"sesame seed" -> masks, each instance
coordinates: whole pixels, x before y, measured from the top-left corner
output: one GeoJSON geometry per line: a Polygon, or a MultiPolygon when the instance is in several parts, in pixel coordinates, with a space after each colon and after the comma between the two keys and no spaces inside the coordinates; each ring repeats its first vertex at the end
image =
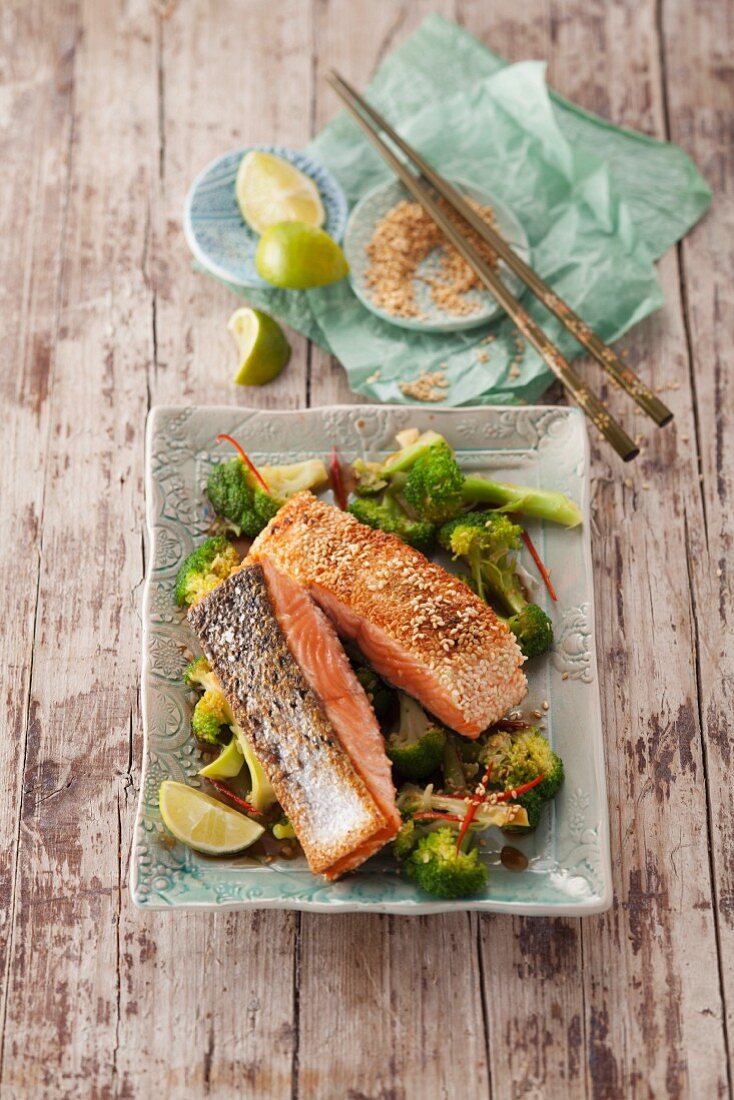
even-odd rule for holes
{"type": "MultiPolygon", "coordinates": [[[[469,292],[484,291],[483,283],[454,247],[447,242],[441,230],[418,202],[404,200],[399,202],[377,222],[372,238],[365,248],[370,264],[364,279],[375,304],[393,316],[420,317],[422,312],[416,300],[414,282],[419,279],[428,286],[434,303],[443,311],[459,316],[475,313],[480,305],[475,295],[468,297],[469,292]],[[418,270],[431,254],[436,253],[436,262],[430,272],[418,270]]],[[[497,256],[481,237],[461,221],[462,231],[492,268],[497,267],[497,256]]],[[[495,221],[491,208],[467,199],[473,210],[491,225],[495,221]]],[[[444,199],[438,201],[453,222],[459,222],[459,217],[444,199]]]]}

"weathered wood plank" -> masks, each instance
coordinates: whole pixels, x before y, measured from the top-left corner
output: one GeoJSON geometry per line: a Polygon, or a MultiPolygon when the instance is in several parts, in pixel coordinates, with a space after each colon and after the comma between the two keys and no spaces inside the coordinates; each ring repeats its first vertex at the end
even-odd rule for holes
{"type": "Polygon", "coordinates": [[[194,177],[210,160],[233,148],[259,142],[304,146],[310,127],[312,75],[311,5],[300,0],[252,0],[244,5],[231,0],[213,6],[199,0],[177,6],[161,25],[159,109],[160,174],[153,199],[153,242],[150,265],[155,299],[156,358],[150,390],[155,403],[236,404],[268,408],[297,407],[306,403],[307,340],[295,333],[288,333],[294,354],[280,379],[263,387],[237,387],[232,382],[236,364],[235,346],[225,326],[231,313],[244,300],[195,270],[181,228],[184,199],[194,177]]]}
{"type": "Polygon", "coordinates": [[[732,569],[734,478],[734,387],[728,365],[734,325],[734,263],[731,243],[734,238],[734,84],[732,65],[734,14],[731,5],[708,5],[694,12],[684,4],[670,0],[663,5],[661,23],[665,54],[665,78],[670,136],[694,157],[715,192],[713,210],[680,247],[690,371],[695,410],[695,440],[701,478],[701,501],[694,493],[696,509],[686,513],[687,558],[693,589],[693,612],[696,624],[699,719],[703,728],[709,811],[709,839],[711,850],[717,925],[731,1088],[734,1021],[734,794],[731,781],[731,720],[734,709],[734,659],[732,652],[734,609],[734,576],[732,569]]]}
{"type": "MultiPolygon", "coordinates": [[[[329,919],[303,914],[301,926],[299,1089],[308,1100],[343,1095],[361,1097],[486,1096],[489,1088],[480,982],[476,966],[477,947],[474,923],[465,915],[406,921],[393,918],[346,917],[329,919]],[[457,1081],[457,1060],[470,1071],[457,1081]]],[[[431,9],[453,15],[453,4],[406,3],[387,6],[360,3],[318,2],[315,39],[318,44],[315,123],[317,128],[336,112],[337,102],[323,77],[334,66],[362,87],[384,55],[415,29],[431,9]]],[[[310,398],[311,404],[351,403],[360,399],[350,391],[341,365],[317,348],[311,349],[310,398]]]]}
{"type": "MultiPolygon", "coordinates": [[[[307,341],[292,334],[293,358],[279,381],[262,388],[236,388],[231,381],[236,356],[225,323],[239,299],[201,274],[194,273],[180,227],[184,196],[196,171],[223,150],[256,141],[302,145],[309,126],[312,79],[310,6],[290,0],[280,3],[224,4],[213,19],[211,6],[201,2],[179,6],[159,27],[159,130],[160,172],[153,184],[152,241],[149,266],[154,300],[155,352],[148,380],[151,403],[236,403],[270,408],[299,406],[305,402],[307,341]]],[[[297,1023],[294,1019],[294,974],[298,916],[274,912],[213,914],[142,914],[125,906],[120,935],[121,1001],[124,1041],[119,1045],[119,1074],[134,1095],[143,1095],[157,1079],[172,1098],[197,1095],[290,1096],[297,1023]],[[157,1027],[150,1029],[150,1003],[155,1004],[157,1027]]]]}
{"type": "MultiPolygon", "coordinates": [[[[0,1091],[9,1095],[113,1095],[118,1027],[117,925],[120,893],[120,803],[124,804],[130,740],[130,702],[136,695],[137,668],[130,642],[141,570],[142,437],[146,398],[142,365],[151,357],[150,298],[140,265],[152,156],[149,87],[156,79],[148,8],[143,2],[123,10],[111,3],[82,5],[73,76],[74,118],[68,215],[63,245],[63,278],[52,388],[38,610],[31,683],[31,702],[18,859],[21,869],[14,920],[5,1055],[0,1091]]],[[[69,43],[48,40],[58,65],[69,43]]]]}
{"type": "MultiPolygon", "coordinates": [[[[326,83],[325,76],[334,67],[359,89],[363,88],[386,55],[419,26],[428,13],[438,11],[450,18],[455,15],[456,1],[404,0],[394,3],[377,5],[366,0],[352,0],[347,5],[341,0],[315,0],[316,23],[314,37],[317,47],[315,58],[315,102],[314,123],[317,131],[341,108],[337,96],[326,83]]],[[[315,346],[311,349],[309,401],[312,406],[358,403],[365,400],[350,389],[344,369],[335,358],[315,346]]]]}
{"type": "Polygon", "coordinates": [[[18,838],[24,775],[24,764],[44,504],[44,475],[48,455],[49,391],[57,324],[61,269],[60,250],[67,196],[68,152],[72,113],[73,70],[77,20],[74,4],[56,5],[51,13],[37,3],[6,4],[0,24],[0,159],[3,165],[0,210],[0,297],[3,319],[3,339],[0,343],[0,397],[3,413],[0,428],[3,461],[0,465],[0,574],[5,582],[0,590],[0,667],[5,671],[4,712],[0,742],[0,772],[4,778],[0,791],[0,1075],[2,1071],[4,1026],[18,866],[18,838]]]}
{"type": "MultiPolygon", "coordinates": [[[[504,989],[511,973],[524,973],[524,981],[489,1014],[492,1082],[505,1081],[498,1095],[568,1096],[586,1088],[594,1097],[717,1094],[722,1086],[722,1033],[713,1023],[720,1011],[717,985],[710,978],[716,952],[713,922],[695,906],[707,897],[706,806],[701,784],[702,758],[696,719],[696,685],[689,661],[694,642],[687,585],[681,503],[689,499],[696,472],[678,433],[692,435],[691,400],[681,348],[682,325],[676,266],[672,257],[661,266],[669,303],[664,317],[643,325],[630,341],[633,361],[657,386],[674,378],[682,385],[674,394],[677,426],[655,436],[620,395],[610,395],[614,410],[648,438],[647,451],[633,469],[623,470],[594,442],[595,518],[598,642],[603,691],[616,900],[610,915],[583,922],[579,941],[577,924],[550,921],[540,936],[534,922],[519,920],[516,952],[496,950],[497,921],[488,922],[494,947],[486,980],[504,989]],[[559,1014],[557,1004],[580,969],[585,979],[571,1001],[583,993],[581,1020],[567,1000],[559,1014]],[[663,805],[677,828],[660,820],[663,805]],[[543,956],[558,960],[544,973],[543,956]],[[552,947],[554,939],[565,945],[566,955],[552,947]],[[621,483],[625,473],[632,479],[630,490],[621,483]],[[676,439],[683,460],[674,461],[676,439]],[[670,524],[671,500],[678,518],[670,524]],[[654,635],[654,647],[641,641],[654,635]]],[[[570,98],[619,122],[663,135],[663,106],[654,5],[584,5],[571,2],[551,4],[546,20],[518,18],[511,4],[493,7],[491,23],[481,5],[460,6],[469,26],[481,15],[493,46],[508,57],[548,56],[550,85],[570,98]]],[[[599,370],[590,367],[590,375],[598,385],[599,370]]]]}

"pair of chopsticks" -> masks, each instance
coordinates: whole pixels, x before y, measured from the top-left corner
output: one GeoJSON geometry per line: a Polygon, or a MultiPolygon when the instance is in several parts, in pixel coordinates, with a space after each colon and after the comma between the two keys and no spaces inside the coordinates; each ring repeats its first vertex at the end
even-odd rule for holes
{"type": "Polygon", "coordinates": [[[605,344],[538,274],[517,255],[507,241],[473,209],[462,195],[401,138],[385,119],[335,71],[327,78],[365,134],[411,194],[425,210],[513,321],[526,340],[533,346],[592,422],[625,462],[635,458],[640,450],[501,279],[447,215],[436,197],[436,193],[468,223],[545,306],[610,375],[660,427],[669,422],[673,414],[621,359],[612,348],[605,344]],[[418,174],[407,166],[380,135],[380,129],[406,157],[418,174]]]}

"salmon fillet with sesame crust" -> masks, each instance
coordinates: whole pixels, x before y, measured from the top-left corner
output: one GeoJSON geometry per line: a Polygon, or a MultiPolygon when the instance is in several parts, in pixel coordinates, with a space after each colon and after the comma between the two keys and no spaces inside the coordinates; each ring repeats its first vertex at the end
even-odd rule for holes
{"type": "Polygon", "coordinates": [[[367,527],[347,513],[321,501],[308,491],[293,495],[253,543],[248,561],[268,559],[281,571],[303,586],[331,619],[342,637],[353,639],[378,674],[413,697],[445,725],[472,739],[521,701],[527,690],[522,654],[507,626],[463,582],[394,536],[367,527]]]}

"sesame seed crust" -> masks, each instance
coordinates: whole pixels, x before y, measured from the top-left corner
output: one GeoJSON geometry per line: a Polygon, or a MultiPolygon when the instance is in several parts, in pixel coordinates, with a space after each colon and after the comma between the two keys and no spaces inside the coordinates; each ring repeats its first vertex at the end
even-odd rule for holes
{"type": "Polygon", "coordinates": [[[526,696],[527,682],[521,667],[524,659],[509,628],[461,581],[394,536],[362,525],[351,515],[321,501],[309,492],[300,492],[290,499],[253,543],[250,561],[261,553],[305,587],[319,591],[384,634],[432,683],[434,704],[430,709],[459,732],[474,737],[526,696]],[[444,699],[453,719],[437,713],[435,702],[436,690],[444,699]]]}

